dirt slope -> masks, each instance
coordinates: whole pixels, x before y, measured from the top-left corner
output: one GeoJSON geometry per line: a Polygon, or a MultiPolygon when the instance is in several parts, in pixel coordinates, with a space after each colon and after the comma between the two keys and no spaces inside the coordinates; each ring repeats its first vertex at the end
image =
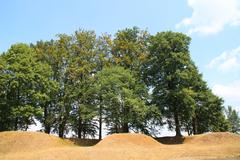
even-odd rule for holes
{"type": "Polygon", "coordinates": [[[46,149],[58,147],[63,147],[73,145],[69,142],[71,141],[63,140],[55,136],[50,135],[38,132],[24,132],[16,131],[18,132],[12,131],[10,132],[1,132],[0,135],[0,153],[6,153],[25,152],[29,152],[44,149],[46,149]]]}
{"type": "Polygon", "coordinates": [[[108,136],[101,141],[95,146],[98,147],[102,147],[106,148],[117,147],[117,148],[122,147],[159,147],[161,144],[152,138],[148,136],[141,134],[127,133],[129,134],[113,134],[109,136],[108,136]]]}
{"type": "Polygon", "coordinates": [[[141,134],[116,134],[106,137],[98,144],[92,147],[83,147],[74,145],[68,141],[65,141],[59,138],[42,133],[16,132],[2,132],[0,135],[0,160],[17,160],[21,159],[28,160],[215,160],[219,159],[224,160],[236,160],[240,159],[240,139],[238,135],[227,133],[214,133],[188,137],[187,136],[182,144],[168,145],[160,144],[152,138],[141,134]]]}
{"type": "Polygon", "coordinates": [[[204,145],[239,145],[240,141],[240,135],[235,134],[227,132],[217,132],[213,133],[208,133],[200,135],[186,137],[184,141],[185,144],[204,145]]]}

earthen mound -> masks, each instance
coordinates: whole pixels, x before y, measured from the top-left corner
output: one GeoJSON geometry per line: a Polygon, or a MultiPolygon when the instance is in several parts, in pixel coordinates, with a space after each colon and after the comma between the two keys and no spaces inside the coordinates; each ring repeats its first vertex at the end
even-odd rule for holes
{"type": "Polygon", "coordinates": [[[230,144],[230,145],[239,144],[240,142],[240,137],[239,135],[227,132],[216,132],[212,133],[207,133],[205,134],[187,137],[186,138],[184,142],[185,144],[206,145],[217,145],[222,144],[220,145],[227,144],[227,145],[230,144]]]}
{"type": "Polygon", "coordinates": [[[116,134],[110,135],[105,138],[96,145],[96,147],[106,147],[110,148],[115,147],[158,147],[162,145],[157,141],[153,139],[154,138],[141,134],[127,133],[125,134],[116,134]]]}
{"type": "Polygon", "coordinates": [[[68,145],[72,145],[69,141],[63,140],[55,136],[49,135],[44,133],[36,132],[27,132],[15,131],[11,131],[9,132],[1,132],[0,135],[0,153],[4,153],[21,152],[29,152],[43,149],[47,149],[55,147],[60,147],[68,145]]]}

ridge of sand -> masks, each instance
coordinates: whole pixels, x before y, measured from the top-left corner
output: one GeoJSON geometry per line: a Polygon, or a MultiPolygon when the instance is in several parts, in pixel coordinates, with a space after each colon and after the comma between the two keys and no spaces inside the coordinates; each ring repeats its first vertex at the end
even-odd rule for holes
{"type": "Polygon", "coordinates": [[[95,146],[98,147],[104,147],[102,148],[110,147],[108,148],[115,147],[133,147],[131,146],[140,147],[158,147],[162,145],[157,141],[151,137],[143,134],[131,133],[123,133],[119,134],[113,134],[108,136],[101,141],[95,146]]]}
{"type": "Polygon", "coordinates": [[[184,144],[204,145],[216,145],[221,144],[221,145],[225,144],[230,145],[239,145],[240,143],[240,135],[234,134],[235,133],[223,132],[214,132],[212,133],[208,133],[199,135],[189,136],[190,137],[185,137],[184,144]]]}
{"type": "Polygon", "coordinates": [[[0,132],[0,160],[17,160],[21,159],[28,160],[65,160],[69,159],[74,160],[126,160],[124,159],[131,160],[215,160],[219,159],[224,160],[235,160],[240,159],[240,142],[239,135],[228,133],[212,133],[188,137],[185,137],[186,141],[182,144],[168,145],[164,145],[159,143],[152,138],[148,136],[140,134],[116,134],[108,136],[105,138],[95,146],[91,147],[85,147],[73,145],[73,144],[54,136],[48,135],[43,133],[31,132],[0,132]],[[234,159],[228,159],[232,157],[234,159]]]}
{"type": "Polygon", "coordinates": [[[70,142],[71,141],[61,139],[55,136],[39,132],[30,132],[14,131],[11,131],[7,132],[0,132],[0,153],[6,153],[25,152],[29,152],[43,149],[47,149],[55,147],[62,147],[72,145],[70,142]]]}

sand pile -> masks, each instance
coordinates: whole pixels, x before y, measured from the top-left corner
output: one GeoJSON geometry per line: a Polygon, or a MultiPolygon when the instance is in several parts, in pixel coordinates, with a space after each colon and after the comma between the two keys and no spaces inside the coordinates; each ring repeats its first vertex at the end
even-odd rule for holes
{"type": "MultiPolygon", "coordinates": [[[[174,145],[164,145],[159,143],[152,138],[141,134],[115,134],[107,137],[100,142],[95,146],[89,147],[85,147],[74,145],[68,141],[63,140],[59,138],[42,133],[24,132],[2,132],[0,135],[0,160],[18,160],[22,159],[27,160],[90,160],[121,160],[125,159],[132,160],[202,160],[215,160],[228,157],[232,157],[235,159],[227,159],[230,160],[240,159],[240,136],[229,133],[214,133],[188,137],[186,137],[186,143],[174,145]]],[[[79,144],[83,144],[81,140],[79,144]]]]}
{"type": "Polygon", "coordinates": [[[239,145],[240,143],[240,137],[239,135],[227,132],[217,132],[213,133],[208,133],[200,135],[193,136],[191,137],[186,137],[186,139],[184,141],[185,144],[205,145],[213,145],[224,144],[228,144],[235,145],[233,144],[239,145]]]}
{"type": "Polygon", "coordinates": [[[128,134],[116,134],[110,135],[105,138],[96,145],[96,147],[108,148],[117,147],[157,147],[161,146],[161,144],[152,138],[148,136],[142,134],[138,134],[130,133],[132,134],[126,133],[128,134]]]}
{"type": "Polygon", "coordinates": [[[47,149],[55,147],[61,147],[65,146],[72,145],[69,141],[65,140],[63,140],[55,136],[49,135],[44,133],[36,132],[26,132],[16,131],[12,131],[10,132],[0,132],[0,153],[5,153],[24,152],[29,152],[43,149],[47,149]]]}

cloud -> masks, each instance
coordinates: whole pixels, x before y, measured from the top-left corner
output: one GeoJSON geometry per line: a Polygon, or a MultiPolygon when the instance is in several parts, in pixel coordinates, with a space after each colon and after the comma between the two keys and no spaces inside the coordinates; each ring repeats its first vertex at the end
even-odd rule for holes
{"type": "Polygon", "coordinates": [[[228,25],[231,26],[239,26],[240,24],[240,4],[239,0],[188,0],[188,6],[192,8],[193,12],[192,11],[192,16],[188,18],[184,18],[181,22],[176,25],[176,28],[180,28],[184,27],[188,28],[188,34],[198,33],[206,35],[215,34],[223,30],[224,27],[228,25]]]}
{"type": "Polygon", "coordinates": [[[225,85],[219,84],[214,85],[212,89],[213,93],[221,97],[227,98],[227,99],[235,101],[240,101],[240,91],[239,93],[240,87],[240,81],[237,81],[230,84],[225,85]]]}
{"type": "Polygon", "coordinates": [[[226,51],[221,54],[213,59],[207,66],[207,68],[212,69],[216,68],[217,69],[222,72],[228,72],[235,71],[240,69],[240,45],[239,47],[230,51],[226,51]]]}
{"type": "MultiPolygon", "coordinates": [[[[235,103],[240,104],[240,81],[235,81],[235,82],[225,85],[219,84],[215,84],[212,89],[213,93],[221,97],[225,100],[227,100],[228,103],[231,102],[235,103]]],[[[233,106],[239,111],[240,111],[240,106],[233,106]]]]}

